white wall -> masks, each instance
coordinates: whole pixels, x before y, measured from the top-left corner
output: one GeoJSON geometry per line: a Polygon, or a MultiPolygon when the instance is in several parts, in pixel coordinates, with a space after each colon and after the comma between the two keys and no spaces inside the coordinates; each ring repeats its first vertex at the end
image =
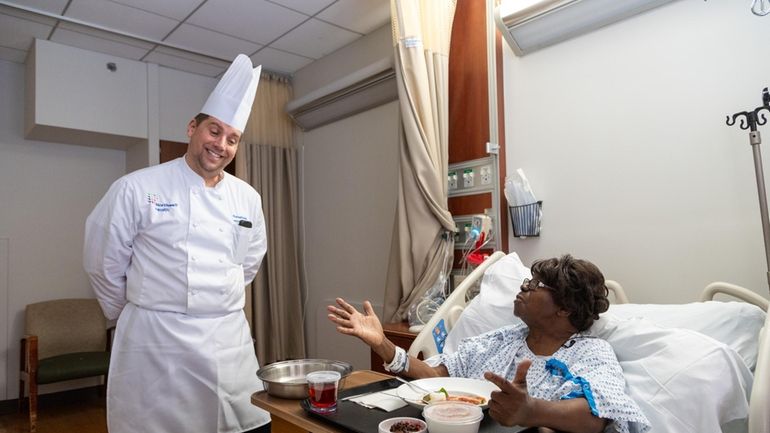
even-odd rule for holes
{"type": "Polygon", "coordinates": [[[159,119],[160,139],[188,143],[186,132],[187,125],[193,117],[199,113],[211,92],[215,87],[218,81],[217,79],[176,70],[160,66],[159,71],[159,119]]]}
{"type": "Polygon", "coordinates": [[[382,305],[395,210],[398,179],[397,157],[398,103],[394,101],[348,118],[307,132],[302,137],[303,152],[302,185],[303,189],[305,264],[307,283],[307,293],[305,325],[309,357],[315,357],[344,360],[353,363],[356,368],[370,368],[369,348],[356,339],[338,334],[326,316],[325,306],[339,296],[359,305],[365,300],[371,300],[380,310],[382,305]]]}
{"type": "Polygon", "coordinates": [[[619,280],[628,291],[632,302],[683,302],[696,300],[703,286],[717,279],[745,286],[767,297],[766,267],[751,150],[746,131],[725,125],[725,115],[760,106],[762,88],[770,85],[770,58],[767,43],[770,39],[770,17],[760,18],[749,13],[750,2],[682,0],[586,35],[520,58],[505,49],[505,84],[507,173],[523,167],[538,198],[544,200],[542,237],[511,241],[510,246],[526,261],[568,252],[595,261],[609,278],[619,280]]]}
{"type": "MultiPolygon", "coordinates": [[[[369,300],[381,311],[395,211],[398,180],[398,103],[392,102],[298,135],[301,152],[301,219],[304,223],[303,252],[307,290],[304,324],[309,356],[349,361],[357,368],[370,368],[369,348],[356,339],[338,334],[326,316],[326,306],[340,295],[358,306],[365,300],[369,300]]],[[[295,74],[293,81],[295,97],[300,97],[384,58],[393,57],[390,26],[387,25],[335,52],[306,66],[295,74]]]]}
{"type": "Polygon", "coordinates": [[[26,304],[54,298],[79,297],[93,297],[92,291],[82,267],[83,234],[85,218],[111,183],[125,171],[125,152],[109,149],[25,140],[23,136],[24,78],[24,66],[0,60],[0,130],[0,239],[7,239],[7,299],[3,297],[0,309],[0,328],[7,336],[7,343],[0,347],[1,366],[6,365],[1,374],[0,400],[16,398],[18,381],[19,340],[23,333],[23,311],[26,304]]]}

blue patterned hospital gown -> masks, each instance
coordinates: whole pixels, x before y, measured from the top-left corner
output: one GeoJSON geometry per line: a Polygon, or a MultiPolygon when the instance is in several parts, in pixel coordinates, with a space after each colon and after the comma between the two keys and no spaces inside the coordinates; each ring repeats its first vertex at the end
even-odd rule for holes
{"type": "Polygon", "coordinates": [[[478,336],[464,339],[454,353],[440,355],[439,362],[445,365],[451,377],[483,378],[484,372],[489,371],[505,377],[510,381],[515,376],[516,366],[522,359],[529,359],[533,361],[526,378],[529,393],[532,397],[548,400],[566,399],[580,397],[586,398],[594,415],[611,420],[604,432],[645,432],[651,427],[638,406],[625,392],[625,381],[616,357],[609,343],[602,339],[576,334],[564,345],[551,356],[539,356],[532,353],[525,341],[529,331],[524,323],[501,328],[478,336]]]}

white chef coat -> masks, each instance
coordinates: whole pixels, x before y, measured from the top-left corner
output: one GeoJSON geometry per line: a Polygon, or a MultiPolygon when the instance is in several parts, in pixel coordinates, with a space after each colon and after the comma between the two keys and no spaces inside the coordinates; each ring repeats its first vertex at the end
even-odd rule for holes
{"type": "Polygon", "coordinates": [[[249,395],[263,388],[256,376],[258,365],[243,308],[245,303],[245,285],[252,281],[266,252],[266,236],[260,196],[248,184],[226,173],[216,186],[208,188],[182,157],[170,162],[131,173],[117,180],[87,219],[84,252],[84,265],[103,310],[109,319],[119,318],[114,339],[108,386],[108,426],[111,433],[213,432],[234,433],[256,428],[270,421],[269,414],[251,404],[249,395]]]}

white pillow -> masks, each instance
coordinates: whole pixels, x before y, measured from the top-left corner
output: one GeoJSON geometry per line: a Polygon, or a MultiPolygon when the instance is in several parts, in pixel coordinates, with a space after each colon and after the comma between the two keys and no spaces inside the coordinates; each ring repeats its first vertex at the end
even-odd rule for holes
{"type": "Polygon", "coordinates": [[[639,405],[652,424],[651,433],[675,432],[680,433],[722,433],[720,426],[734,420],[747,418],[753,376],[739,354],[726,345],[700,333],[685,329],[661,327],[643,318],[624,319],[606,312],[591,328],[588,333],[607,340],[614,349],[625,376],[629,394],[639,405]]]}
{"type": "Polygon", "coordinates": [[[531,272],[522,262],[516,253],[512,253],[500,259],[489,267],[483,275],[479,293],[467,306],[449,332],[445,342],[444,353],[450,353],[454,352],[462,339],[482,334],[488,331],[522,321],[513,314],[513,301],[520,290],[521,285],[524,278],[531,278],[531,272]]]}
{"type": "Polygon", "coordinates": [[[620,318],[643,317],[661,326],[671,328],[684,328],[699,332],[729,346],[741,355],[744,361],[751,371],[755,370],[758,353],[758,335],[764,324],[766,314],[760,307],[744,302],[727,302],[710,301],[685,304],[670,305],[662,304],[625,304],[611,305],[608,312],[620,318]]]}

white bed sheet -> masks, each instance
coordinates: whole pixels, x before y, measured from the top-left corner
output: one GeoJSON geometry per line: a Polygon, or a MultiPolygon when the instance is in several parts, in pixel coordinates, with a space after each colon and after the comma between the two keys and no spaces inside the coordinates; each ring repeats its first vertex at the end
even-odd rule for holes
{"type": "Polygon", "coordinates": [[[688,329],[663,327],[643,318],[621,318],[610,313],[604,314],[592,327],[588,333],[608,340],[615,351],[627,382],[628,393],[637,402],[652,424],[651,432],[723,433],[721,426],[731,421],[747,418],[753,375],[739,354],[728,346],[700,333],[688,329]]]}

